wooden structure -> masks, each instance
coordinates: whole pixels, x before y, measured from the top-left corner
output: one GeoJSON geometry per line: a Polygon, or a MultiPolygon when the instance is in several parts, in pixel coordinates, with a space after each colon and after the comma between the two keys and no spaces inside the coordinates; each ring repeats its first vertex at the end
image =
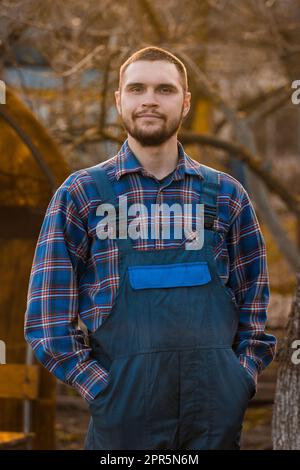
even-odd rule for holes
{"type": "Polygon", "coordinates": [[[45,210],[54,191],[71,172],[54,142],[35,116],[21,101],[13,90],[7,89],[6,104],[0,104],[0,183],[1,187],[0,198],[0,262],[0,340],[4,341],[6,346],[6,365],[0,365],[0,431],[6,432],[0,438],[8,445],[21,440],[22,435],[14,434],[23,432],[23,411],[25,403],[31,405],[31,421],[33,434],[32,449],[55,449],[54,427],[55,423],[55,398],[56,380],[48,371],[33,359],[33,367],[25,367],[26,363],[31,362],[27,344],[24,339],[24,322],[29,276],[37,238],[45,210]]]}
{"type": "MultiPolygon", "coordinates": [[[[21,364],[9,364],[0,366],[0,398],[13,399],[25,401],[26,400],[38,400],[39,396],[39,375],[40,367],[37,365],[33,365],[29,366],[21,364]]],[[[0,430],[0,448],[8,448],[12,449],[28,447],[31,448],[33,439],[37,437],[34,432],[26,431],[21,431],[17,432],[11,431],[4,431],[0,430]]]]}

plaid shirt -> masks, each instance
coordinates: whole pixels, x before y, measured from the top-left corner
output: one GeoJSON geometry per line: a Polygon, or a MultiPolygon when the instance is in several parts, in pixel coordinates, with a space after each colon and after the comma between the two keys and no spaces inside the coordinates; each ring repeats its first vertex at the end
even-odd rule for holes
{"type": "MultiPolygon", "coordinates": [[[[101,202],[94,183],[85,169],[72,173],[57,190],[49,203],[41,229],[36,248],[29,284],[27,307],[25,318],[25,339],[32,347],[38,360],[60,380],[72,386],[89,402],[107,385],[108,373],[92,356],[85,332],[78,325],[78,317],[90,333],[94,332],[109,314],[115,300],[119,284],[118,263],[118,249],[114,238],[100,239],[96,236],[96,226],[100,219],[94,216],[96,208],[101,202]]],[[[251,375],[257,388],[257,376],[274,358],[277,338],[265,332],[269,296],[269,285],[265,244],[253,206],[245,189],[237,180],[228,174],[220,171],[219,176],[221,185],[217,201],[218,217],[216,221],[215,258],[219,275],[231,294],[240,311],[239,325],[233,347],[241,363],[251,375]]],[[[175,203],[199,202],[200,186],[199,180],[203,177],[200,164],[188,156],[178,140],[179,157],[176,169],[160,181],[145,170],[131,150],[126,139],[118,154],[103,163],[118,195],[127,195],[127,205],[141,202],[147,206],[164,202],[170,206],[175,203]]],[[[170,248],[182,245],[187,239],[139,239],[131,240],[136,249],[170,248]]],[[[149,209],[149,224],[151,214],[149,209]]]]}

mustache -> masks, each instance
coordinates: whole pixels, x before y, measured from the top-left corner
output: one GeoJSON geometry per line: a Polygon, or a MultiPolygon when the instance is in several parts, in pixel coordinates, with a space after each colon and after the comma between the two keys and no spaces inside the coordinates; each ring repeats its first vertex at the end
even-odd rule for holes
{"type": "Polygon", "coordinates": [[[145,111],[141,113],[139,113],[134,115],[134,117],[138,117],[142,116],[146,114],[150,114],[154,116],[159,117],[165,119],[163,118],[165,117],[160,114],[148,111],[149,112],[145,111]]]}

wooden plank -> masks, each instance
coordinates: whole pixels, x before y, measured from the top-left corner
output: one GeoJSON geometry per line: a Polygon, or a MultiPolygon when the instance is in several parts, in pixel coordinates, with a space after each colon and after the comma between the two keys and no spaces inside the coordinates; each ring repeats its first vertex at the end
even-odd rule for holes
{"type": "MultiPolygon", "coordinates": [[[[4,243],[0,244],[0,284],[1,288],[0,293],[0,333],[1,339],[6,343],[6,364],[25,364],[26,358],[26,343],[24,337],[24,315],[26,308],[26,302],[30,270],[35,247],[35,241],[28,239],[7,239],[4,243]]],[[[23,404],[21,400],[14,399],[0,398],[0,430],[16,431],[20,432],[23,430],[22,419],[22,412],[23,404]]],[[[1,365],[0,368],[5,366],[1,365]]]]}
{"type": "Polygon", "coordinates": [[[3,431],[5,432],[0,432],[0,449],[6,449],[15,447],[18,445],[22,444],[26,444],[31,441],[34,436],[34,433],[27,433],[15,432],[11,432],[3,431]]]}
{"type": "Polygon", "coordinates": [[[39,384],[39,367],[36,365],[28,366],[21,364],[6,364],[0,366],[0,398],[11,398],[35,400],[38,396],[39,384]]]}
{"type": "Polygon", "coordinates": [[[46,368],[42,367],[40,373],[40,390],[39,399],[33,403],[32,429],[35,433],[35,437],[33,443],[33,449],[36,450],[40,449],[47,450],[52,450],[56,448],[55,435],[56,409],[56,379],[46,368]]]}

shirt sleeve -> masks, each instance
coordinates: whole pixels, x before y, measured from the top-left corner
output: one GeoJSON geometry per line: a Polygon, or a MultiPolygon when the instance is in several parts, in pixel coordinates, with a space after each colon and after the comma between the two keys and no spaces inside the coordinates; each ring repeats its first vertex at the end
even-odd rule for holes
{"type": "Polygon", "coordinates": [[[269,279],[267,266],[266,247],[264,238],[252,203],[246,190],[241,185],[241,203],[240,208],[230,227],[227,239],[227,245],[229,256],[229,287],[233,290],[239,310],[239,324],[233,347],[241,363],[253,378],[255,385],[254,396],[257,390],[257,376],[274,359],[277,341],[275,336],[268,334],[265,330],[267,319],[267,310],[269,302],[269,279]]]}
{"type": "Polygon", "coordinates": [[[87,232],[76,205],[70,194],[69,188],[70,184],[69,178],[56,192],[49,203],[41,229],[37,243],[30,277],[24,326],[25,339],[31,345],[38,361],[60,380],[77,389],[80,395],[88,401],[92,400],[105,386],[107,382],[108,371],[101,366],[98,361],[91,357],[91,348],[85,344],[84,333],[78,327],[78,298],[77,275],[84,265],[84,254],[87,250],[88,242],[87,232]]]}

